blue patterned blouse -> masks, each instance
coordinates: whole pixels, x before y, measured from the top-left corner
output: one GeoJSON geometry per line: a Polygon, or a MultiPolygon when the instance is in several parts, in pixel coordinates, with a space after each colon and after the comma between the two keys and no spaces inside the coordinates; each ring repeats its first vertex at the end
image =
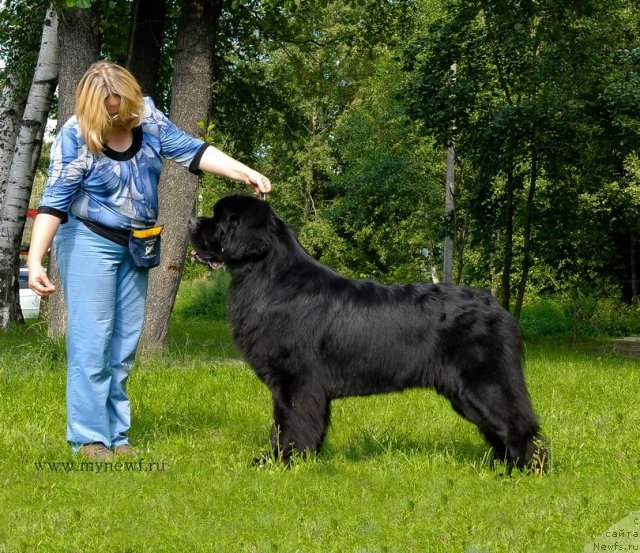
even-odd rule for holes
{"type": "Polygon", "coordinates": [[[141,125],[133,129],[133,143],[126,152],[118,152],[107,147],[103,154],[94,154],[90,152],[82,136],[75,116],[71,117],[60,130],[52,147],[50,164],[47,183],[40,203],[39,212],[53,214],[66,222],[69,211],[86,220],[114,229],[127,229],[153,226],[158,216],[158,198],[157,187],[164,157],[173,160],[197,174],[201,156],[208,145],[200,140],[193,138],[177,127],[155,107],[151,99],[145,97],[145,110],[141,125]]]}

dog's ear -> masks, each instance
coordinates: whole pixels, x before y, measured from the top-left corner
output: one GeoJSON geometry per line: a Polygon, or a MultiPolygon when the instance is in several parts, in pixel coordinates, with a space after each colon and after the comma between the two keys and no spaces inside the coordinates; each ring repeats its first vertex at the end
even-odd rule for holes
{"type": "Polygon", "coordinates": [[[263,258],[271,248],[272,238],[272,230],[271,219],[276,216],[267,202],[260,202],[260,204],[253,204],[250,209],[235,213],[229,217],[228,224],[221,242],[223,259],[227,262],[239,261],[252,258],[256,259],[263,258]]]}

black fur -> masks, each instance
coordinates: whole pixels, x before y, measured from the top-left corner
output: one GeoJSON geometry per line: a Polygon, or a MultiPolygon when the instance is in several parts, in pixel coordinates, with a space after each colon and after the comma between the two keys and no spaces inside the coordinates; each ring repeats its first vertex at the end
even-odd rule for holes
{"type": "Polygon", "coordinates": [[[523,349],[517,322],[486,293],[472,288],[421,283],[385,286],[372,281],[347,279],[315,260],[302,248],[291,229],[279,218],[267,202],[249,196],[233,195],[222,198],[214,207],[214,217],[192,219],[189,226],[192,243],[199,260],[216,266],[223,261],[232,275],[228,313],[234,337],[249,364],[269,388],[273,398],[274,423],[271,446],[278,456],[288,460],[293,451],[316,452],[322,443],[329,422],[331,399],[398,391],[414,387],[429,387],[448,398],[456,412],[476,425],[493,448],[496,458],[506,459],[510,467],[528,465],[536,454],[539,426],[526,389],[523,373],[523,349]]]}

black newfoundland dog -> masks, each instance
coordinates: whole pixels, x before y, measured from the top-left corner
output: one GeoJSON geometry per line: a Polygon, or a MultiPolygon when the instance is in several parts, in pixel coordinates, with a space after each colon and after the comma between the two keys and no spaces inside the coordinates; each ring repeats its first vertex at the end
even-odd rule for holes
{"type": "Polygon", "coordinates": [[[232,275],[227,313],[235,340],[248,362],[272,393],[274,424],[270,448],[286,462],[293,452],[316,452],[321,445],[330,419],[330,401],[335,398],[399,391],[414,387],[433,388],[450,401],[454,410],[479,428],[499,459],[505,460],[510,468],[532,466],[541,455],[539,425],[531,405],[523,374],[523,348],[517,322],[485,292],[465,287],[421,283],[386,286],[367,280],[352,280],[319,263],[302,248],[292,230],[278,217],[267,201],[244,195],[229,195],[216,203],[213,218],[192,218],[188,225],[196,259],[215,268],[224,263],[232,275]]]}

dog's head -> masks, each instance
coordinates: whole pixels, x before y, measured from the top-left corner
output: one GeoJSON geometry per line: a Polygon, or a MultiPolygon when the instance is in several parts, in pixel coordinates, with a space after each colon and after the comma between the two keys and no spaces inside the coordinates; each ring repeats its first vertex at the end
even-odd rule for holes
{"type": "Polygon", "coordinates": [[[215,204],[212,217],[191,218],[189,222],[189,232],[194,251],[192,254],[195,260],[216,269],[223,263],[230,264],[260,259],[266,256],[272,245],[272,233],[280,221],[268,202],[255,197],[239,194],[234,194],[222,198],[215,204]]]}

